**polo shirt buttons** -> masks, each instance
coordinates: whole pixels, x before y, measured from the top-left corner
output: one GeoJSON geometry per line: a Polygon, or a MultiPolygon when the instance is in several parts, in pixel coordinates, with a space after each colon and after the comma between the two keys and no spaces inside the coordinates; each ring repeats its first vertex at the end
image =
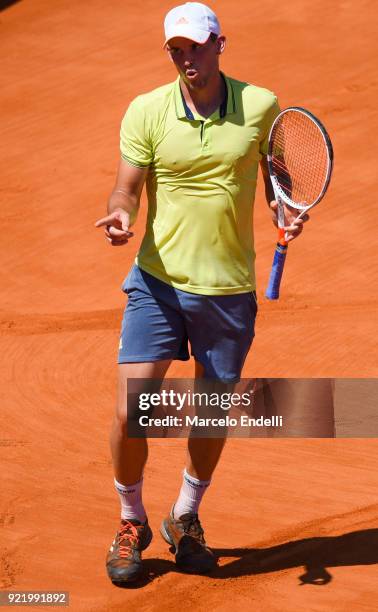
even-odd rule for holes
{"type": "Polygon", "coordinates": [[[209,129],[210,125],[209,122],[205,121],[203,126],[202,143],[202,149],[205,150],[209,150],[210,145],[209,142],[209,129]]]}

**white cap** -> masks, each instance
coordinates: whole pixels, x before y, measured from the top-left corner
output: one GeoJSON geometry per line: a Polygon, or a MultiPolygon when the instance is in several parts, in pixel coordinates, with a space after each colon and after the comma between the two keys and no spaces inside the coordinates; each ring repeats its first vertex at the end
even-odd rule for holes
{"type": "Polygon", "coordinates": [[[165,18],[164,24],[165,36],[165,46],[171,38],[178,37],[183,37],[194,41],[200,44],[204,44],[208,39],[211,33],[220,35],[220,24],[214,12],[204,4],[196,2],[188,2],[169,11],[165,18]]]}

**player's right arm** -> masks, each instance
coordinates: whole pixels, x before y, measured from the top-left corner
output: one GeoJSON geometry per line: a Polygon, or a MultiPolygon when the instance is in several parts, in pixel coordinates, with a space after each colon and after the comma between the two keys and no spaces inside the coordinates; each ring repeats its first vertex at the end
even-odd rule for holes
{"type": "Polygon", "coordinates": [[[140,199],[143,187],[148,171],[148,167],[138,167],[130,164],[125,160],[121,158],[119,165],[116,181],[108,202],[108,215],[95,223],[95,227],[105,227],[105,235],[112,246],[121,246],[127,243],[129,239],[134,234],[129,229],[135,221],[139,207],[140,199]]]}

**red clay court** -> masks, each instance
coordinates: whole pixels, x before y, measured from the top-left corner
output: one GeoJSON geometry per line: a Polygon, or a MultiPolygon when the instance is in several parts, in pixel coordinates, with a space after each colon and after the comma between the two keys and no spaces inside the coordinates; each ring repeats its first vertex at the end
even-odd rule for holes
{"type": "MultiPolygon", "coordinates": [[[[221,554],[217,575],[202,577],[179,574],[157,529],[178,490],[184,458],[184,440],[152,440],[144,497],[155,537],[145,556],[148,578],[140,588],[125,590],[110,585],[103,562],[118,522],[119,510],[112,480],[108,436],[115,395],[117,341],[124,302],[120,288],[142,236],[146,207],[144,197],[132,244],[112,250],[93,222],[103,215],[117,166],[119,123],[128,104],[135,96],[176,78],[175,72],[162,49],[163,19],[173,2],[22,0],[0,12],[2,242],[1,369],[2,386],[0,548],[0,590],[67,590],[74,610],[230,610],[282,611],[373,611],[376,602],[378,446],[375,439],[230,440],[200,511],[208,542],[221,554]],[[323,576],[324,585],[313,583],[323,576]]],[[[376,205],[374,201],[376,172],[374,144],[377,127],[376,14],[374,2],[292,1],[288,2],[212,2],[229,41],[221,66],[228,75],[270,88],[278,94],[281,106],[298,105],[308,108],[326,124],[335,149],[335,174],[325,200],[313,211],[303,237],[290,246],[280,302],[268,303],[264,297],[276,236],[263,196],[261,182],[254,208],[259,307],[256,338],[244,371],[244,377],[377,377],[376,205]]],[[[192,376],[192,363],[172,366],[169,376],[192,376]]]]}

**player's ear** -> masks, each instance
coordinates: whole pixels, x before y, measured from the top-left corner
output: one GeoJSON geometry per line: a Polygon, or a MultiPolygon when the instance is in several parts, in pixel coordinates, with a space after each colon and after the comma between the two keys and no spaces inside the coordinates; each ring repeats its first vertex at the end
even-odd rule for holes
{"type": "Polygon", "coordinates": [[[217,45],[217,54],[219,55],[223,53],[225,49],[226,43],[226,37],[224,36],[219,36],[217,39],[216,43],[217,45]]]}
{"type": "Polygon", "coordinates": [[[168,57],[172,63],[174,63],[173,60],[171,53],[170,52],[170,48],[169,50],[168,45],[165,45],[164,48],[165,51],[168,56],[168,57]]]}

